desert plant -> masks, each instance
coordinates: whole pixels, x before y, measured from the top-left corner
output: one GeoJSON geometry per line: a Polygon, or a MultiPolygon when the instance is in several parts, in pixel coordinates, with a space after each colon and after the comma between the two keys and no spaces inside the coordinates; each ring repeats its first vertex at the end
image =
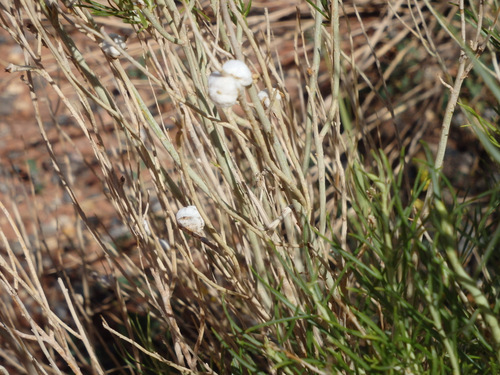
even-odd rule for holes
{"type": "Polygon", "coordinates": [[[59,1],[1,0],[0,25],[23,50],[25,63],[7,65],[8,72],[19,75],[30,91],[36,121],[56,174],[77,215],[71,254],[59,254],[41,237],[39,249],[29,242],[14,200],[0,206],[21,247],[18,253],[5,234],[0,258],[1,294],[1,366],[20,373],[131,374],[186,373],[240,374],[365,373],[497,373],[500,365],[500,344],[497,249],[499,240],[498,123],[480,114],[486,106],[499,106],[496,62],[498,5],[493,1],[477,5],[378,1],[374,11],[370,2],[298,1],[296,7],[280,1],[259,4],[240,0],[184,1],[163,0],[59,1]],[[481,141],[480,157],[495,166],[477,176],[478,186],[466,185],[446,169],[453,122],[461,108],[465,120],[458,129],[481,141]],[[121,230],[86,207],[85,191],[70,161],[78,158],[94,174],[121,230]],[[481,79],[495,95],[493,102],[482,84],[472,82],[467,89],[479,91],[480,99],[468,98],[461,85],[471,77],[481,79]],[[58,122],[60,114],[68,114],[83,144],[58,122]],[[439,132],[439,140],[433,143],[432,132],[439,132]]]}

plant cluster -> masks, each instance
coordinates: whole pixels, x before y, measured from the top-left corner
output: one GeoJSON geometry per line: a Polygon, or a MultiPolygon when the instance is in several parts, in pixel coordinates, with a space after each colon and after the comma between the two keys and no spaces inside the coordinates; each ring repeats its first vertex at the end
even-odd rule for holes
{"type": "Polygon", "coordinates": [[[16,219],[16,201],[0,201],[1,211],[20,246],[18,252],[0,227],[0,372],[35,374],[334,374],[492,374],[500,372],[499,273],[500,222],[498,113],[486,117],[487,110],[499,110],[498,27],[499,6],[496,1],[452,4],[423,1],[296,1],[296,6],[284,1],[188,0],[70,0],[60,1],[0,0],[0,25],[23,50],[25,63],[6,66],[29,88],[36,121],[64,193],[70,199],[77,217],[71,251],[64,255],[41,238],[37,246],[29,242],[23,223],[16,219]],[[80,158],[96,179],[122,230],[117,237],[110,222],[97,224],[91,217],[101,214],[87,209],[78,173],[66,162],[80,158]],[[475,167],[465,167],[457,143],[465,133],[477,143],[475,167]],[[64,113],[86,142],[76,142],[59,120],[64,113]]]}

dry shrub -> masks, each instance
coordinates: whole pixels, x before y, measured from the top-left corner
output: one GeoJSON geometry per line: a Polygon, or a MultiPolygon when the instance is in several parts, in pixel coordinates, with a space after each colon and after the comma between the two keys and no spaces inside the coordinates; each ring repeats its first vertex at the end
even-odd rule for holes
{"type": "MultiPolygon", "coordinates": [[[[429,241],[424,226],[399,227],[402,222],[425,222],[432,196],[425,198],[423,213],[411,208],[428,187],[409,169],[413,156],[424,152],[419,141],[439,138],[446,88],[438,79],[452,82],[462,46],[439,23],[452,21],[456,8],[445,3],[432,8],[424,2],[334,2],[232,1],[42,1],[1,1],[1,25],[23,49],[26,62],[7,67],[29,87],[36,120],[64,193],[76,212],[65,237],[50,245],[41,237],[37,247],[27,242],[22,222],[9,216],[19,210],[14,201],[1,206],[20,246],[18,253],[4,235],[2,258],[1,360],[6,368],[21,373],[285,373],[368,372],[371,362],[383,367],[388,360],[373,335],[383,336],[392,330],[397,361],[389,363],[395,371],[403,365],[415,373],[431,367],[458,370],[458,351],[444,331],[439,310],[427,309],[428,289],[415,292],[415,286],[436,282],[418,279],[423,266],[428,273],[440,262],[443,249],[429,241]],[[229,59],[245,61],[253,74],[253,84],[241,91],[235,106],[218,108],[209,97],[207,77],[229,59]],[[181,207],[195,205],[205,224],[201,231],[178,226],[176,214],[181,207]],[[84,176],[91,175],[103,198],[90,206],[84,176]],[[392,316],[391,304],[406,310],[418,334],[392,316]],[[423,341],[442,345],[433,359],[422,360],[431,352],[421,348],[423,341]],[[425,245],[436,251],[435,263],[423,264],[425,245]],[[265,88],[270,95],[268,104],[257,95],[265,88]],[[399,213],[398,204],[410,208],[399,213]],[[414,342],[414,348],[398,343],[414,342]],[[387,287],[386,297],[377,292],[387,287]]],[[[451,256],[443,272],[458,272],[451,256]]],[[[474,314],[466,303],[464,317],[474,314]]]]}

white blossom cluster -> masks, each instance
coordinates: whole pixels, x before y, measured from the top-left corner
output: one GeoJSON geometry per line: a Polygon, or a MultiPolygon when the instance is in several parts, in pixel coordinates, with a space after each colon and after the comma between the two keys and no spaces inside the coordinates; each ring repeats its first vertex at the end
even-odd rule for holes
{"type": "Polygon", "coordinates": [[[249,68],[243,61],[237,60],[228,60],[222,67],[222,72],[213,72],[208,79],[208,94],[212,101],[217,105],[221,107],[230,107],[236,103],[239,93],[243,88],[251,85],[253,81],[252,74],[249,68]]]}

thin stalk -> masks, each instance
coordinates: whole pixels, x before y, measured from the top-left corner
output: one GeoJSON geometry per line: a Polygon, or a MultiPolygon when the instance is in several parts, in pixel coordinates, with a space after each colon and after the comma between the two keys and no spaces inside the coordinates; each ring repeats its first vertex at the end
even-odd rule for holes
{"type": "MultiPolygon", "coordinates": [[[[460,96],[461,87],[468,74],[473,67],[473,61],[468,64],[469,58],[466,52],[466,40],[465,19],[464,0],[460,0],[459,7],[461,22],[461,40],[455,37],[455,39],[462,48],[460,53],[459,64],[455,81],[453,87],[446,85],[450,90],[450,97],[446,107],[442,125],[441,135],[434,164],[434,169],[439,170],[442,168],[453,115],[460,96]]],[[[429,209],[434,192],[433,186],[434,182],[430,181],[422,210],[422,218],[427,217],[429,209]]],[[[424,0],[429,9],[433,13],[444,28],[449,29],[440,16],[430,4],[428,0],[424,0]]],[[[477,49],[474,53],[478,56],[481,51],[477,49]]],[[[449,30],[450,36],[454,34],[449,30]]],[[[439,181],[439,174],[436,179],[439,181]]],[[[473,43],[477,44],[477,40],[473,43]]],[[[479,34],[475,36],[480,37],[479,34]]]]}
{"type": "Polygon", "coordinates": [[[332,24],[331,29],[331,53],[333,61],[332,96],[333,101],[328,115],[328,119],[325,124],[325,128],[321,131],[320,135],[326,134],[325,131],[332,125],[335,133],[334,137],[336,141],[334,153],[335,153],[335,161],[340,182],[339,190],[341,193],[341,219],[342,223],[341,230],[341,247],[347,250],[347,196],[345,174],[340,155],[340,146],[346,147],[342,141],[342,136],[340,132],[340,81],[341,69],[340,60],[341,56],[339,8],[339,1],[336,0],[331,3],[331,20],[332,24]]]}
{"type": "MultiPolygon", "coordinates": [[[[294,178],[282,146],[279,142],[279,139],[273,135],[274,130],[268,115],[262,105],[258,97],[256,88],[252,85],[248,90],[249,95],[257,113],[260,124],[254,127],[254,131],[260,131],[261,126],[273,149],[274,156],[275,156],[281,169],[280,174],[286,176],[286,180],[293,181],[294,178]]],[[[238,21],[246,35],[248,40],[253,48],[258,59],[262,59],[253,34],[246,25],[245,21],[233,2],[225,0],[221,0],[221,9],[229,34],[235,56],[244,62],[244,57],[237,39],[233,28],[228,26],[232,24],[227,7],[231,7],[231,11],[238,21]]],[[[309,206],[302,192],[298,194],[294,194],[296,199],[299,201],[305,211],[309,213],[309,206]]],[[[253,114],[248,108],[247,104],[243,101],[242,105],[250,121],[255,121],[253,114]]],[[[263,67],[267,65],[262,61],[263,67]]],[[[289,182],[287,186],[291,186],[289,182]]]]}
{"type": "MultiPolygon", "coordinates": [[[[313,47],[314,45],[312,64],[308,69],[309,79],[308,92],[309,96],[307,104],[305,129],[306,135],[306,139],[304,149],[304,158],[302,168],[304,174],[307,174],[311,158],[312,139],[311,134],[313,134],[313,127],[317,127],[318,125],[317,117],[313,117],[312,110],[316,103],[316,99],[318,78],[321,53],[322,39],[322,23],[323,19],[321,13],[317,10],[313,12],[315,18],[313,42],[313,47]]],[[[316,5],[320,10],[322,6],[321,0],[317,0],[316,5]]]]}
{"type": "Polygon", "coordinates": [[[142,13],[151,24],[156,31],[167,40],[172,43],[179,45],[183,45],[186,43],[185,41],[172,36],[166,32],[164,28],[158,21],[155,15],[146,7],[145,7],[141,9],[142,13]]]}
{"type": "Polygon", "coordinates": [[[497,358],[500,363],[500,324],[497,316],[491,308],[488,300],[476,283],[463,268],[461,261],[458,256],[458,252],[454,244],[456,243],[454,226],[449,220],[449,215],[445,206],[440,200],[436,200],[435,206],[440,219],[442,234],[448,261],[451,265],[456,276],[456,280],[460,286],[469,291],[475,302],[485,321],[489,326],[491,330],[491,337],[494,343],[497,358]]]}

